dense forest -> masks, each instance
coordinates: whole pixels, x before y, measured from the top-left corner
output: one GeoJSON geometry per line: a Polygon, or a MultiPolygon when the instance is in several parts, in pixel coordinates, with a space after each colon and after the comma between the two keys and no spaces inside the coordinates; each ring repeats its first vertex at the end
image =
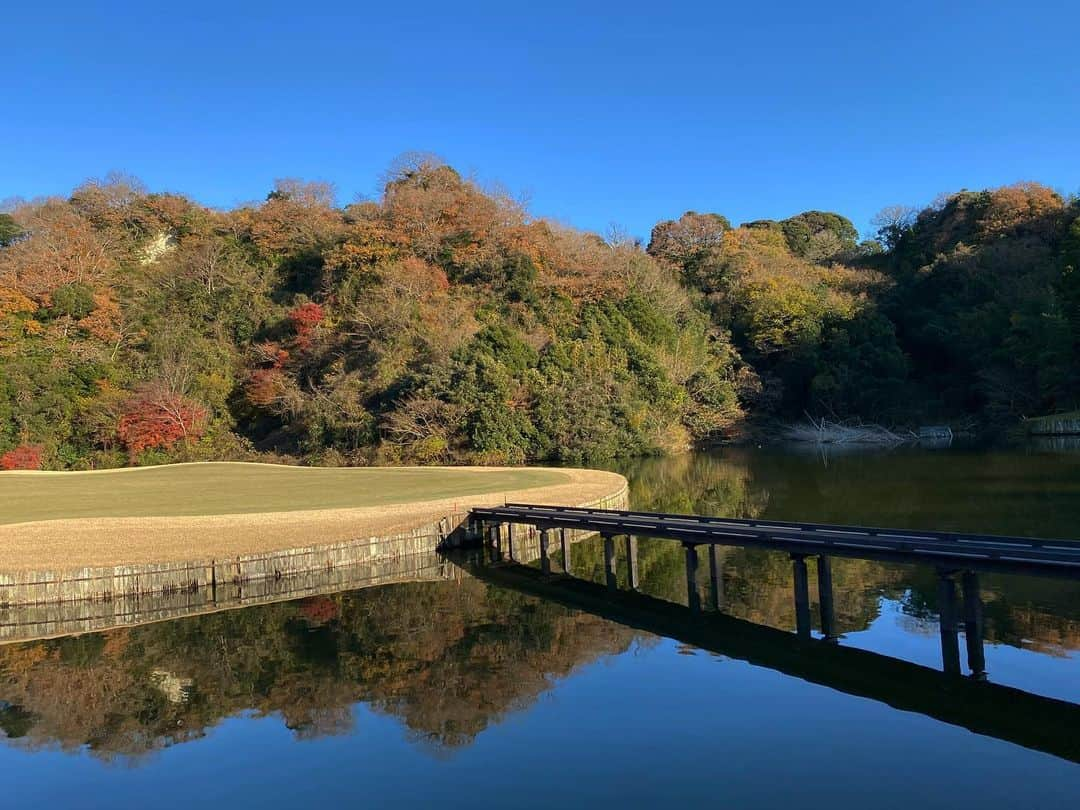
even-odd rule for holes
{"type": "Polygon", "coordinates": [[[720,214],[690,212],[654,227],[648,244],[617,234],[598,236],[534,217],[509,194],[485,188],[433,158],[412,155],[392,167],[380,198],[340,207],[327,184],[280,180],[264,201],[227,211],[210,209],[175,193],[149,193],[134,179],[114,176],[77,187],[69,197],[8,204],[0,218],[0,466],[78,469],[184,460],[280,458],[320,464],[576,462],[664,452],[767,435],[769,426],[813,415],[905,425],[961,421],[984,430],[1008,428],[1024,417],[1072,409],[1080,405],[1080,203],[1034,183],[946,195],[921,211],[893,206],[879,214],[875,239],[860,241],[854,224],[839,214],[817,211],[735,226],[720,214]]]}

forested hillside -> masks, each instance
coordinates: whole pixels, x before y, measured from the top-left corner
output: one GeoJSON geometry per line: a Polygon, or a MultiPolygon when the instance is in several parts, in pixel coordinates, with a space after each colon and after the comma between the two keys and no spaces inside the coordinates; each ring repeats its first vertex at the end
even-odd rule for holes
{"type": "Polygon", "coordinates": [[[81,186],[67,198],[20,203],[0,216],[0,463],[5,467],[81,468],[274,454],[319,463],[588,461],[740,439],[752,427],[809,413],[898,423],[968,417],[990,425],[1078,405],[1080,384],[1080,207],[1039,185],[949,195],[922,212],[892,208],[881,218],[880,242],[858,242],[855,226],[841,215],[818,211],[733,227],[722,215],[690,213],[655,226],[649,243],[585,233],[534,217],[510,196],[486,190],[434,159],[400,161],[379,200],[338,207],[328,185],[281,180],[263,202],[219,212],[172,193],[148,193],[134,180],[114,178],[81,186]]]}

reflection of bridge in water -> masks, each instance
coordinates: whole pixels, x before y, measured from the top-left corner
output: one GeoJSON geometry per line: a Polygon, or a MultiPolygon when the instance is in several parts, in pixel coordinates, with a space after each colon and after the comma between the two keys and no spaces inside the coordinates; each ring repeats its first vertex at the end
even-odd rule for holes
{"type": "Polygon", "coordinates": [[[988,571],[1080,579],[1080,542],[895,530],[524,505],[473,509],[473,519],[482,523],[490,560],[498,564],[478,568],[478,576],[500,585],[517,588],[617,622],[853,694],[871,698],[975,731],[1080,762],[1080,705],[986,682],[979,572],[988,571]],[[937,569],[943,671],[840,645],[835,629],[831,556],[933,565],[937,569]],[[796,635],[713,612],[704,613],[697,580],[699,546],[708,547],[713,609],[719,611],[722,591],[719,551],[723,545],[779,550],[792,556],[796,635]],[[685,548],[688,607],[639,593],[637,536],[678,540],[685,548]],[[605,586],[568,576],[572,570],[572,538],[595,533],[603,537],[605,586]],[[822,639],[813,638],[806,557],[816,555],[822,639]],[[628,590],[618,590],[617,536],[624,540],[628,590]],[[959,622],[963,619],[970,678],[960,677],[959,622]],[[551,553],[557,538],[561,547],[563,576],[553,576],[551,553]],[[528,526],[536,537],[515,538],[514,526],[528,526]],[[539,570],[522,565],[502,565],[503,560],[522,563],[540,560],[539,570]],[[957,580],[962,584],[962,606],[957,580]]]}

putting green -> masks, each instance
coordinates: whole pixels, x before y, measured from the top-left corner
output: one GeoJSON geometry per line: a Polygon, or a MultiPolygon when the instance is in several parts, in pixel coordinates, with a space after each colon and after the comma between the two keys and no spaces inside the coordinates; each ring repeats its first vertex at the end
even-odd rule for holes
{"type": "Polygon", "coordinates": [[[195,463],[156,467],[86,472],[48,473],[0,472],[0,524],[78,518],[191,516],[335,509],[412,503],[570,483],[570,476],[557,470],[530,468],[309,468],[247,463],[195,463]]]}

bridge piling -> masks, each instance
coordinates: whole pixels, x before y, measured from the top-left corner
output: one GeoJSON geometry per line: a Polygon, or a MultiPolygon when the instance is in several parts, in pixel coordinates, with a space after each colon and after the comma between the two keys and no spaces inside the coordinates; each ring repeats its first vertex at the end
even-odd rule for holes
{"type": "Polygon", "coordinates": [[[808,573],[804,554],[791,554],[793,564],[794,582],[794,596],[796,620],[796,633],[801,638],[810,639],[812,626],[811,622],[808,579],[808,573]]]}
{"type": "Polygon", "coordinates": [[[631,590],[637,590],[639,586],[638,544],[636,536],[629,534],[625,536],[625,541],[628,570],[628,585],[631,590]]]}
{"type": "Polygon", "coordinates": [[[831,560],[828,556],[822,555],[818,557],[817,569],[820,615],[822,632],[825,640],[834,643],[838,641],[835,625],[835,617],[831,560]]]}
{"type": "Polygon", "coordinates": [[[514,562],[516,561],[514,545],[514,523],[507,523],[507,554],[509,561],[514,562]]]}
{"type": "Polygon", "coordinates": [[[609,534],[603,534],[604,550],[604,558],[606,583],[609,590],[617,590],[617,563],[615,552],[614,537],[609,534]]]}
{"type": "Polygon", "coordinates": [[[986,680],[986,669],[984,649],[984,632],[983,611],[978,574],[972,571],[965,571],[962,577],[964,608],[964,621],[968,666],[974,679],[986,680]]]}
{"type": "Polygon", "coordinates": [[[957,600],[956,585],[952,571],[938,570],[938,592],[940,620],[939,624],[942,653],[942,665],[945,672],[951,674],[961,674],[957,619],[957,600]]]}
{"type": "Polygon", "coordinates": [[[720,611],[723,604],[723,578],[721,554],[721,549],[719,544],[711,544],[709,557],[710,569],[711,599],[711,606],[714,611],[720,611]]]}
{"type": "Polygon", "coordinates": [[[491,558],[492,562],[501,562],[503,558],[501,544],[501,527],[498,523],[487,524],[487,532],[490,546],[491,558]]]}
{"type": "Polygon", "coordinates": [[[564,573],[568,574],[572,573],[571,554],[571,545],[565,526],[560,529],[560,540],[564,573]]]}
{"type": "Polygon", "coordinates": [[[546,528],[541,528],[539,534],[540,557],[541,567],[542,574],[551,575],[551,562],[549,552],[549,538],[550,530],[546,528]]]}
{"type": "Polygon", "coordinates": [[[683,544],[685,549],[688,604],[689,609],[693,612],[700,612],[701,608],[700,594],[697,582],[698,559],[697,544],[687,542],[683,544]]]}

